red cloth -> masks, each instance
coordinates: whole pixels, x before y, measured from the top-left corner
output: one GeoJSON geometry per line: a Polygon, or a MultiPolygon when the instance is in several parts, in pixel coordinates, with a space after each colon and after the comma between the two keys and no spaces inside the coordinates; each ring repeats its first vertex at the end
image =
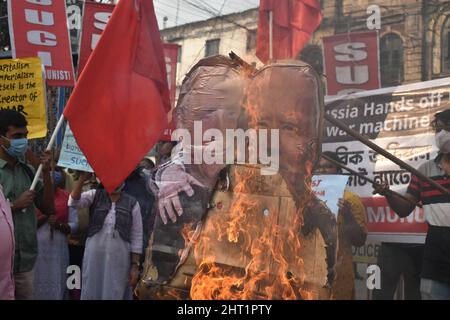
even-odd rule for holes
{"type": "Polygon", "coordinates": [[[273,59],[285,59],[296,58],[308,41],[311,35],[319,26],[322,20],[321,10],[319,1],[315,0],[260,0],[256,55],[262,62],[266,63],[269,59],[269,12],[273,11],[273,59]]]}
{"type": "Polygon", "coordinates": [[[79,146],[96,174],[102,182],[107,191],[111,192],[120,185],[159,139],[167,125],[167,113],[170,109],[170,102],[163,50],[152,0],[126,0],[118,3],[100,40],[90,57],[69,100],[64,112],[79,146]]]}
{"type": "Polygon", "coordinates": [[[70,193],[68,191],[58,188],[57,188],[55,192],[55,210],[56,222],[59,223],[68,223],[69,210],[68,203],[70,193]]]}

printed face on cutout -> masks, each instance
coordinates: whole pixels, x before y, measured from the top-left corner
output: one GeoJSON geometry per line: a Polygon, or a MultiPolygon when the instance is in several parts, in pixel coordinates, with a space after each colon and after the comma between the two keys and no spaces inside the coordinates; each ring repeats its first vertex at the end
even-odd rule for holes
{"type": "Polygon", "coordinates": [[[305,169],[305,162],[309,160],[313,161],[317,156],[318,124],[318,106],[319,102],[317,97],[318,87],[313,77],[303,69],[296,67],[269,67],[256,76],[249,87],[247,109],[250,115],[250,126],[259,129],[279,129],[279,148],[280,168],[281,172],[296,174],[305,169]]]}
{"type": "Polygon", "coordinates": [[[209,129],[218,129],[222,131],[227,128],[235,128],[239,117],[243,91],[242,85],[243,81],[237,72],[230,68],[225,66],[206,67],[199,67],[189,80],[183,86],[182,91],[184,90],[185,95],[182,102],[178,107],[181,117],[180,121],[183,128],[187,129],[192,133],[194,128],[194,121],[202,121],[203,132],[209,129]]]}

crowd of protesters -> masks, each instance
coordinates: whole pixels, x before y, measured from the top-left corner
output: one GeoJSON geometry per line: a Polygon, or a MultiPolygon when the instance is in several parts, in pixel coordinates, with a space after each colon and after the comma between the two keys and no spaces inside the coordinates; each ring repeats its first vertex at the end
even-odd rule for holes
{"type": "Polygon", "coordinates": [[[154,164],[151,159],[145,158],[122,185],[112,193],[107,194],[92,174],[69,171],[57,166],[58,156],[47,151],[38,157],[32,153],[27,140],[27,121],[23,115],[13,110],[0,110],[0,265],[0,299],[28,300],[33,299],[53,300],[72,299],[132,299],[132,290],[138,280],[143,249],[148,239],[152,221],[151,214],[154,200],[151,192],[146,191],[145,182],[154,164]],[[77,265],[82,268],[82,290],[67,290],[68,265],[77,265]],[[30,188],[39,164],[43,165],[42,175],[34,189],[30,188]]]}
{"type": "MultiPolygon", "coordinates": [[[[145,250],[153,229],[155,197],[147,186],[147,181],[156,167],[151,158],[144,158],[130,175],[114,192],[108,193],[94,174],[70,171],[57,166],[57,155],[48,151],[36,156],[30,150],[27,140],[27,122],[20,113],[9,110],[0,110],[0,299],[133,299],[133,290],[138,282],[145,250]],[[69,265],[78,265],[82,273],[81,290],[67,290],[67,269],[69,265]],[[30,189],[37,167],[43,165],[42,174],[34,190],[30,189]]],[[[390,244],[384,242],[378,263],[381,269],[381,288],[374,292],[374,299],[393,299],[401,274],[405,281],[404,295],[408,299],[450,299],[450,262],[449,201],[445,197],[432,192],[431,187],[413,175],[404,200],[389,192],[388,184],[374,185],[374,192],[385,196],[392,209],[401,217],[409,216],[417,203],[422,202],[429,228],[425,245],[390,244]]],[[[363,246],[367,235],[367,220],[363,204],[356,194],[346,191],[339,202],[338,225],[338,249],[335,276],[331,289],[332,299],[355,299],[355,271],[351,246],[363,246]]],[[[450,160],[450,109],[435,115],[436,144],[439,149],[438,157],[422,165],[418,170],[449,190],[450,160]]],[[[336,160],[332,163],[322,158],[315,169],[315,174],[343,174],[342,169],[334,163],[341,161],[334,152],[326,152],[327,157],[336,160]]],[[[156,166],[168,162],[174,144],[163,142],[157,145],[156,166]]]]}

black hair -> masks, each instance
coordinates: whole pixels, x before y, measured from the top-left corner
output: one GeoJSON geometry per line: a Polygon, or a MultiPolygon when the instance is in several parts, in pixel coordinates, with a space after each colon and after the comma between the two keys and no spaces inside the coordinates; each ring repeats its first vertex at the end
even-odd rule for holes
{"type": "MultiPolygon", "coordinates": [[[[344,164],[335,152],[330,151],[326,151],[321,153],[327,156],[335,161],[339,163],[344,164]]],[[[337,173],[341,174],[342,172],[342,168],[337,166],[333,163],[333,165],[337,167],[337,173]]]]}
{"type": "Polygon", "coordinates": [[[435,114],[435,118],[436,120],[440,120],[446,124],[450,123],[450,109],[446,109],[446,110],[439,112],[435,114]]]}
{"type": "Polygon", "coordinates": [[[148,158],[144,158],[143,161],[145,161],[149,164],[153,166],[151,167],[155,167],[155,163],[153,162],[154,161],[148,158]]]}
{"type": "Polygon", "coordinates": [[[10,126],[16,127],[17,128],[21,128],[26,127],[28,123],[27,122],[25,117],[19,112],[14,110],[6,109],[0,109],[0,135],[1,135],[5,136],[8,131],[10,126]]]}

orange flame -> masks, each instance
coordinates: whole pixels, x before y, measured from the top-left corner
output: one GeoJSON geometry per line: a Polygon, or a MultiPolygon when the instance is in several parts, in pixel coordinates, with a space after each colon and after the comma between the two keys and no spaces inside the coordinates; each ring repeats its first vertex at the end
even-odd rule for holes
{"type": "Polygon", "coordinates": [[[284,216],[284,223],[279,223],[280,215],[276,214],[277,210],[274,206],[260,210],[262,208],[252,189],[260,183],[252,183],[259,171],[250,169],[235,173],[235,180],[234,197],[229,208],[224,208],[225,212],[218,210],[210,212],[199,241],[195,248],[195,256],[199,269],[192,281],[191,292],[191,299],[219,299],[232,300],[265,299],[307,299],[312,297],[301,287],[304,281],[303,262],[299,254],[301,247],[299,236],[299,232],[302,222],[302,212],[298,211],[284,216]]]}

